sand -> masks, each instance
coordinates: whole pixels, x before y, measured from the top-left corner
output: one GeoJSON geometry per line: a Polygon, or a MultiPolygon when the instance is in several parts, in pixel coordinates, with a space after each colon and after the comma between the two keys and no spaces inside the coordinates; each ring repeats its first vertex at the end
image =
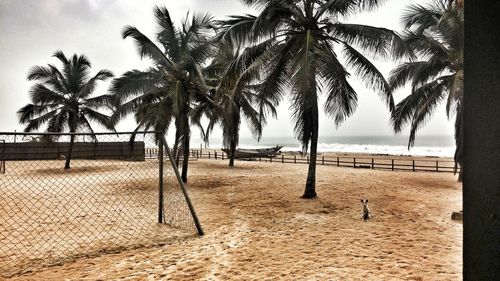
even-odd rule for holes
{"type": "Polygon", "coordinates": [[[164,246],[131,250],[78,260],[12,278],[12,280],[44,280],[48,279],[89,280],[341,280],[461,280],[462,254],[462,224],[451,220],[451,213],[462,209],[461,186],[451,173],[401,172],[322,166],[317,166],[317,186],[318,198],[310,200],[301,199],[307,171],[307,165],[237,161],[234,168],[227,167],[227,161],[200,159],[191,163],[188,190],[206,234],[199,238],[190,237],[169,242],[164,246]],[[373,218],[366,222],[361,221],[362,208],[360,198],[368,198],[373,218]]]}

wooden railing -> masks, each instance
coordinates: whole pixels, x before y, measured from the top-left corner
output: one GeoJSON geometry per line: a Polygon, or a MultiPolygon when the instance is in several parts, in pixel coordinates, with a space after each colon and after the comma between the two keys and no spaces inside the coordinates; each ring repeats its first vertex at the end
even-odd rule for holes
{"type": "MultiPolygon", "coordinates": [[[[371,157],[366,156],[354,157],[341,156],[331,157],[319,155],[316,160],[317,165],[345,167],[399,171],[411,171],[415,172],[419,171],[434,172],[454,172],[454,161],[450,160],[442,159],[435,160],[429,159],[413,158],[409,156],[405,158],[371,157]]],[[[276,163],[309,164],[310,160],[309,156],[294,155],[288,154],[281,154],[274,157],[265,157],[245,158],[239,160],[248,160],[264,162],[276,163]]],[[[212,150],[206,150],[192,149],[190,155],[194,159],[203,158],[217,160],[223,160],[228,159],[228,155],[222,151],[212,150]]],[[[157,149],[150,149],[146,148],[146,158],[155,158],[158,152],[157,149]]]]}

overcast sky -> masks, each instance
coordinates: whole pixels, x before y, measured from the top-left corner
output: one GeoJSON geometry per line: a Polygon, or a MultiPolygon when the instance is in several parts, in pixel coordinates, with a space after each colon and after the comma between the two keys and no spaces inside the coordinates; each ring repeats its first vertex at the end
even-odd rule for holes
{"type": "MultiPolygon", "coordinates": [[[[130,69],[144,69],[150,65],[149,60],[141,61],[132,39],[122,39],[121,32],[125,25],[132,25],[152,38],[156,28],[152,11],[155,5],[165,5],[177,25],[187,12],[208,13],[219,19],[232,14],[256,13],[236,0],[166,0],[162,1],[146,0],[138,1],[126,0],[0,0],[0,81],[0,131],[22,130],[23,126],[18,123],[16,112],[21,107],[30,102],[28,92],[32,83],[26,80],[27,73],[32,66],[37,65],[58,64],[57,60],[50,56],[57,50],[62,50],[68,57],[74,53],[84,54],[91,60],[93,73],[101,69],[109,69],[117,76],[130,69]]],[[[359,80],[353,77],[350,81],[359,94],[358,108],[353,116],[336,129],[332,121],[326,117],[324,113],[320,112],[320,136],[384,135],[393,135],[389,123],[389,112],[376,93],[365,88],[359,80]]],[[[400,30],[400,16],[407,5],[417,1],[401,0],[390,0],[377,11],[364,13],[349,19],[349,22],[360,23],[400,30]]],[[[279,107],[278,120],[270,120],[264,131],[264,136],[293,136],[293,130],[288,103],[284,102],[279,107]]],[[[453,123],[447,120],[443,105],[421,131],[419,135],[453,135],[453,123]]],[[[373,61],[386,76],[395,65],[391,62],[373,61]]],[[[130,117],[118,125],[118,130],[130,130],[136,126],[130,117]]],[[[396,102],[408,95],[408,89],[402,89],[395,94],[396,102]]],[[[110,82],[104,82],[94,94],[102,94],[106,92],[110,82]]],[[[243,124],[241,136],[250,136],[249,130],[243,124]]],[[[193,129],[193,135],[198,136],[197,131],[193,129]]],[[[402,134],[407,135],[408,129],[402,134]]]]}

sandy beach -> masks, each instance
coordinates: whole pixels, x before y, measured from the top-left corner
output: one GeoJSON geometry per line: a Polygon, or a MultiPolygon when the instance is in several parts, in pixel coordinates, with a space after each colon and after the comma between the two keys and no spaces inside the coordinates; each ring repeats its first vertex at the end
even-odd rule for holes
{"type": "Polygon", "coordinates": [[[307,170],[305,165],[238,161],[235,168],[227,168],[227,161],[199,159],[191,163],[188,189],[205,231],[207,235],[198,238],[188,237],[169,242],[164,246],[135,249],[78,260],[16,277],[11,280],[218,280],[461,280],[462,254],[462,223],[450,220],[451,212],[462,209],[461,185],[451,173],[401,172],[322,166],[317,167],[317,186],[318,198],[311,200],[301,199],[307,170]],[[367,223],[361,220],[361,198],[368,198],[373,217],[367,223]]]}

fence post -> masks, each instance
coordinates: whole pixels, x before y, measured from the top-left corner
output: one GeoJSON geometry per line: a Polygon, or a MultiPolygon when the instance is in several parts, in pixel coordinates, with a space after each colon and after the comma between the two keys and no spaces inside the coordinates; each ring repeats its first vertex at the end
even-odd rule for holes
{"type": "Polygon", "coordinates": [[[337,157],[337,166],[339,166],[339,157],[337,157]]]}
{"type": "Polygon", "coordinates": [[[392,171],[394,171],[394,159],[391,159],[391,165],[392,169],[391,167],[392,171]]]}
{"type": "Polygon", "coordinates": [[[272,157],[269,157],[270,161],[271,164],[272,162],[272,157]]]}
{"type": "Polygon", "coordinates": [[[217,151],[214,152],[215,156],[215,159],[217,159],[217,151]]]}
{"type": "Polygon", "coordinates": [[[224,152],[222,152],[221,155],[221,159],[224,160],[224,152]]]}
{"type": "Polygon", "coordinates": [[[296,155],[294,155],[294,164],[296,164],[296,155]]]}
{"type": "Polygon", "coordinates": [[[257,158],[259,159],[259,162],[261,162],[261,157],[257,158]]]}
{"type": "Polygon", "coordinates": [[[356,159],[354,156],[353,161],[353,167],[356,168],[356,159]]]}
{"type": "Polygon", "coordinates": [[[324,165],[324,154],[322,157],[322,165],[324,165]]]}
{"type": "Polygon", "coordinates": [[[282,156],[282,163],[284,163],[284,155],[280,155],[282,156]]]}
{"type": "Polygon", "coordinates": [[[374,169],[374,160],[372,157],[371,161],[372,167],[370,168],[374,169]]]}
{"type": "Polygon", "coordinates": [[[440,171],[439,170],[438,160],[437,162],[436,160],[436,172],[440,171]]]}
{"type": "Polygon", "coordinates": [[[159,162],[159,187],[158,206],[158,223],[163,223],[163,172],[163,143],[162,138],[160,138],[159,143],[159,158],[158,156],[159,162]]]}
{"type": "Polygon", "coordinates": [[[412,164],[413,172],[415,172],[415,160],[412,160],[412,164]]]}
{"type": "Polygon", "coordinates": [[[192,216],[199,235],[204,235],[204,232],[202,228],[197,215],[194,209],[194,208],[185,188],[184,183],[181,178],[180,174],[176,166],[173,158],[169,150],[168,145],[166,141],[164,136],[162,136],[163,145],[164,145],[168,154],[169,159],[172,166],[177,179],[189,209],[192,216]]]}
{"type": "Polygon", "coordinates": [[[211,152],[209,151],[208,155],[208,159],[211,159],[211,152]]]}
{"type": "Polygon", "coordinates": [[[0,173],[4,174],[6,173],[5,156],[5,140],[0,140],[0,141],[2,144],[2,151],[0,155],[0,173]]]}
{"type": "Polygon", "coordinates": [[[309,163],[309,156],[305,156],[308,157],[306,159],[308,165],[309,163]]]}

